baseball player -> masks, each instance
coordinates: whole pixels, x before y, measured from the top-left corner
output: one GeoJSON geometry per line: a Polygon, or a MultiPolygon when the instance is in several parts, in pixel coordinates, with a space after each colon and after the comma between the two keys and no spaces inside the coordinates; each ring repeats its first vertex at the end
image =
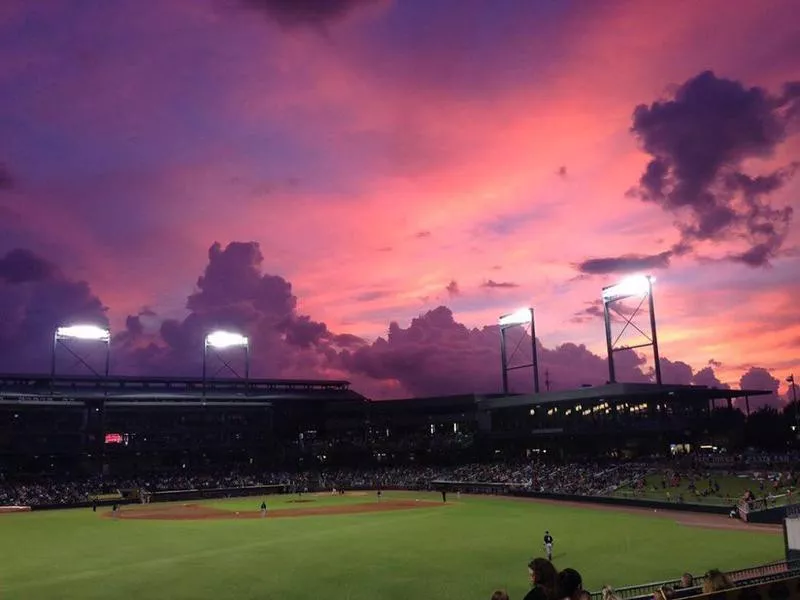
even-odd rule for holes
{"type": "Polygon", "coordinates": [[[546,555],[548,560],[552,562],[553,538],[548,530],[546,531],[543,539],[546,555]]]}

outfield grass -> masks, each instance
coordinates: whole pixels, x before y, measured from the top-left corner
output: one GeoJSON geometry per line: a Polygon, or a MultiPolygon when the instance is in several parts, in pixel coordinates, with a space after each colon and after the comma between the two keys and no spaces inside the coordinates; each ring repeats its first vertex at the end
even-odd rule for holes
{"type": "MultiPolygon", "coordinates": [[[[636,515],[506,499],[467,497],[448,506],[381,513],[278,519],[183,521],[111,520],[85,509],[0,516],[0,597],[4,600],[29,599],[92,600],[113,598],[179,599],[291,600],[325,598],[356,600],[395,600],[428,597],[444,600],[487,599],[496,587],[507,587],[513,600],[521,598],[527,587],[526,560],[540,553],[543,530],[549,528],[556,538],[554,563],[559,567],[577,567],[592,590],[605,583],[617,586],[675,577],[688,570],[699,574],[712,567],[729,569],[782,559],[783,537],[774,534],[689,528],[654,514],[636,515]]],[[[375,502],[372,497],[316,497],[313,504],[290,505],[290,497],[270,497],[270,510],[355,502],[375,502]]],[[[256,511],[261,498],[208,502],[211,506],[237,511],[256,511]]],[[[388,493],[388,497],[439,498],[422,494],[388,493]]]]}

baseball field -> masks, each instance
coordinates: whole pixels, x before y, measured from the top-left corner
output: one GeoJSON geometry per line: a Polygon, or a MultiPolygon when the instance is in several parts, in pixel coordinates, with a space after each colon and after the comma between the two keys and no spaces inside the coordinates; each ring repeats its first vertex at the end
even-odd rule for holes
{"type": "Polygon", "coordinates": [[[675,577],[687,570],[698,575],[713,567],[731,569],[783,559],[783,540],[779,529],[749,526],[721,517],[636,509],[611,509],[515,499],[452,495],[444,506],[438,494],[387,492],[379,505],[374,494],[315,495],[268,497],[268,518],[260,518],[260,498],[124,507],[118,518],[111,518],[108,509],[82,509],[0,515],[0,597],[4,600],[30,599],[89,600],[114,598],[178,599],[293,600],[324,598],[364,600],[434,597],[441,600],[488,599],[495,588],[506,588],[514,600],[521,598],[527,588],[527,560],[541,554],[544,529],[549,529],[555,538],[554,561],[559,568],[574,567],[583,574],[586,586],[593,590],[604,584],[619,586],[675,577]]]}

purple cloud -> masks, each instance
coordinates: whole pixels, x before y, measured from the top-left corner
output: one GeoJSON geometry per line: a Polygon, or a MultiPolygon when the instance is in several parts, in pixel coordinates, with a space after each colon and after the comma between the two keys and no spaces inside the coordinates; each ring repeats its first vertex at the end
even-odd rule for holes
{"type": "Polygon", "coordinates": [[[743,163],[749,159],[770,157],[790,133],[790,125],[797,117],[800,96],[798,83],[786,84],[781,95],[776,96],[759,87],[746,88],[739,82],[718,77],[707,70],[682,84],[671,99],[638,106],[634,111],[632,131],[652,158],[632,193],[677,216],[682,237],[681,246],[685,251],[698,241],[736,238],[746,242],[750,249],[727,258],[755,267],[768,265],[779,252],[787,234],[792,215],[791,206],[774,207],[769,204],[770,195],[781,188],[795,174],[796,164],[762,176],[751,176],[742,171],[743,163]]]}
{"type": "Polygon", "coordinates": [[[0,280],[13,284],[19,284],[29,282],[41,281],[55,278],[59,273],[57,267],[28,250],[18,248],[10,251],[4,256],[0,258],[0,280]]]}
{"type": "Polygon", "coordinates": [[[487,289],[507,289],[518,288],[519,284],[511,282],[498,282],[490,279],[481,284],[481,287],[487,289]]]}
{"type": "Polygon", "coordinates": [[[353,10],[376,1],[374,0],[241,0],[243,6],[261,12],[284,28],[292,28],[306,26],[323,26],[342,18],[353,10]]]}
{"type": "Polygon", "coordinates": [[[54,332],[57,326],[80,322],[87,322],[107,327],[106,309],[87,283],[66,278],[56,266],[26,249],[15,249],[0,258],[0,353],[0,363],[4,372],[48,372],[54,332]]]}
{"type": "Polygon", "coordinates": [[[13,189],[15,186],[15,181],[6,165],[0,162],[0,192],[13,189]]]}
{"type": "Polygon", "coordinates": [[[604,318],[603,304],[602,300],[597,300],[585,303],[586,305],[584,308],[576,312],[570,320],[575,323],[584,323],[592,320],[604,318]]]}
{"type": "Polygon", "coordinates": [[[729,385],[720,382],[710,365],[701,369],[694,374],[692,382],[695,385],[703,385],[711,388],[728,389],[729,385]]]}
{"type": "Polygon", "coordinates": [[[652,255],[628,254],[616,257],[607,257],[587,259],[577,265],[577,269],[582,273],[590,275],[620,273],[629,273],[633,271],[646,270],[665,269],[669,267],[670,263],[670,259],[673,253],[670,250],[652,255]]]}
{"type": "MultiPolygon", "coordinates": [[[[752,367],[741,376],[739,383],[741,389],[769,390],[773,393],[767,396],[758,396],[749,399],[750,411],[757,410],[765,406],[769,406],[775,408],[781,408],[785,402],[785,399],[780,397],[778,393],[780,382],[777,378],[773,377],[768,370],[760,367],[752,367]]],[[[744,399],[737,400],[737,405],[740,409],[744,409],[744,399]]]]}
{"type": "Polygon", "coordinates": [[[661,370],[663,384],[689,385],[694,383],[694,374],[691,366],[681,361],[671,361],[665,358],[661,358],[659,362],[661,370]]]}
{"type": "Polygon", "coordinates": [[[461,293],[458,283],[454,280],[451,280],[446,287],[447,294],[452,297],[459,296],[461,293]]]}
{"type": "Polygon", "coordinates": [[[262,273],[263,256],[257,243],[232,242],[224,248],[218,243],[212,245],[208,253],[209,261],[202,275],[197,279],[197,290],[188,297],[186,307],[189,313],[183,320],[168,319],[162,323],[157,336],[143,336],[142,329],[136,322],[130,322],[126,336],[122,340],[129,368],[143,373],[156,368],[160,372],[199,373],[200,358],[197,349],[202,347],[204,337],[209,331],[220,329],[237,331],[249,335],[254,357],[254,376],[278,376],[304,351],[331,344],[332,336],[325,325],[297,312],[297,299],[293,294],[291,284],[281,277],[262,273]]]}
{"type": "MultiPolygon", "coordinates": [[[[500,352],[498,327],[469,328],[455,320],[452,311],[444,305],[420,315],[406,327],[391,322],[386,335],[370,343],[350,333],[332,333],[326,325],[298,312],[291,284],[280,276],[262,273],[263,256],[257,243],[234,242],[223,248],[220,244],[211,245],[206,265],[186,303],[188,313],[183,319],[160,319],[148,309],[127,318],[124,330],[113,333],[113,372],[124,374],[198,376],[201,368],[203,337],[216,328],[237,330],[251,338],[253,376],[347,378],[375,397],[492,392],[500,391],[500,352]]],[[[0,333],[0,370],[46,372],[53,329],[62,324],[83,321],[107,325],[105,308],[86,283],[69,280],[56,266],[26,250],[14,250],[0,259],[0,333]]],[[[607,376],[607,359],[571,342],[547,349],[537,341],[542,380],[546,376],[552,390],[605,383],[607,376]]],[[[710,366],[694,374],[688,364],[661,359],[665,382],[702,384],[720,385],[710,366]]],[[[632,351],[621,351],[615,357],[619,381],[652,381],[652,373],[645,371],[645,357],[632,351]]],[[[511,373],[512,391],[531,391],[531,375],[526,369],[511,373]]],[[[521,327],[509,330],[510,344],[530,353],[531,339],[521,327]]],[[[754,380],[754,373],[769,373],[752,368],[743,386],[773,385],[774,380],[754,380]]],[[[514,359],[527,362],[528,355],[514,359]]],[[[594,302],[587,310],[597,311],[594,302]]]]}

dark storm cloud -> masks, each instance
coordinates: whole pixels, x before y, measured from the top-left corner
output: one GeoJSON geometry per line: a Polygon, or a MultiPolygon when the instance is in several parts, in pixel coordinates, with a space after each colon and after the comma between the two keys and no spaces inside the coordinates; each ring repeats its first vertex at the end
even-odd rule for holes
{"type": "Polygon", "coordinates": [[[283,27],[290,28],[305,26],[321,26],[339,20],[355,9],[375,2],[375,0],[241,0],[242,6],[261,12],[283,27]]]}
{"type": "Polygon", "coordinates": [[[580,272],[590,275],[620,273],[628,273],[634,271],[643,270],[664,269],[669,267],[672,251],[666,251],[658,254],[650,255],[628,254],[616,257],[605,257],[588,259],[578,264],[577,268],[580,272]]]}
{"type": "Polygon", "coordinates": [[[139,315],[129,315],[126,319],[125,325],[126,327],[126,332],[127,332],[134,336],[141,336],[144,332],[144,327],[142,323],[139,315]]]}
{"type": "Polygon", "coordinates": [[[127,335],[120,340],[127,368],[136,372],[169,374],[198,374],[204,336],[216,329],[236,331],[249,336],[253,360],[253,376],[278,376],[294,363],[301,364],[301,353],[330,343],[332,336],[325,325],[297,312],[297,299],[293,294],[291,284],[279,276],[261,273],[263,257],[258,243],[233,242],[224,247],[217,243],[212,245],[208,254],[208,263],[196,284],[196,291],[189,296],[186,305],[189,313],[183,320],[169,319],[162,322],[159,331],[153,335],[146,334],[139,318],[129,319],[127,335]]]}
{"type": "Polygon", "coordinates": [[[461,293],[458,283],[454,280],[451,280],[446,287],[447,293],[452,297],[459,296],[461,293]]]}
{"type": "Polygon", "coordinates": [[[490,279],[481,284],[481,288],[492,289],[507,289],[518,288],[519,284],[511,282],[498,282],[490,279]]]}
{"type": "Polygon", "coordinates": [[[14,188],[15,184],[14,178],[12,176],[10,171],[6,165],[0,162],[0,192],[6,190],[10,190],[14,188]]]}
{"type": "Polygon", "coordinates": [[[789,134],[791,122],[798,116],[799,83],[785,84],[782,95],[776,96],[759,87],[746,88],[739,82],[718,77],[707,70],[682,84],[671,99],[638,106],[634,111],[632,131],[652,158],[633,193],[645,201],[654,203],[678,217],[682,240],[681,248],[686,252],[696,241],[730,239],[745,240],[749,250],[727,258],[752,266],[766,266],[779,252],[788,232],[792,211],[790,207],[774,207],[769,204],[769,196],[783,187],[796,170],[794,165],[761,176],[751,176],[742,171],[743,163],[749,159],[769,158],[789,134]]]}
{"type": "Polygon", "coordinates": [[[79,323],[89,323],[107,327],[106,310],[102,303],[94,294],[87,283],[66,278],[56,266],[27,249],[15,249],[0,258],[0,372],[48,372],[54,331],[58,326],[79,323]]]}
{"type": "Polygon", "coordinates": [[[209,262],[204,273],[197,281],[198,291],[188,297],[187,306],[194,316],[210,325],[221,328],[229,327],[245,329],[251,324],[255,324],[260,328],[282,334],[287,342],[303,346],[311,345],[328,334],[326,326],[296,313],[297,299],[293,294],[291,284],[280,276],[260,273],[263,257],[258,243],[231,242],[224,249],[217,242],[209,249],[209,262]]]}
{"type": "Polygon", "coordinates": [[[48,261],[26,249],[13,249],[4,256],[0,257],[0,280],[12,284],[40,281],[54,278],[58,273],[57,267],[48,261]]]}

